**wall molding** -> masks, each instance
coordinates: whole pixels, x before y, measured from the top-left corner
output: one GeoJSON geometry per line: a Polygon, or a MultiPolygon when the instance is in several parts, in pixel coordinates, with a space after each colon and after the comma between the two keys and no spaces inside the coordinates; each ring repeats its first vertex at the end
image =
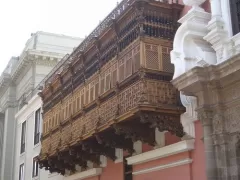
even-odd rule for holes
{"type": "Polygon", "coordinates": [[[136,171],[131,174],[135,175],[138,175],[152,172],[161,170],[165,169],[179,166],[189,164],[193,162],[193,160],[188,158],[189,159],[183,159],[175,162],[162,165],[157,166],[150,168],[137,171],[136,171]]]}
{"type": "Polygon", "coordinates": [[[127,158],[127,163],[130,165],[134,165],[143,163],[166,157],[170,156],[184,152],[190,151],[194,149],[194,139],[189,139],[191,140],[186,140],[167,146],[150,151],[137,155],[127,158]]]}
{"type": "Polygon", "coordinates": [[[97,176],[101,174],[102,172],[102,168],[94,168],[92,169],[78,173],[75,174],[67,177],[64,177],[64,180],[79,180],[92,177],[95,176],[97,176]]]}

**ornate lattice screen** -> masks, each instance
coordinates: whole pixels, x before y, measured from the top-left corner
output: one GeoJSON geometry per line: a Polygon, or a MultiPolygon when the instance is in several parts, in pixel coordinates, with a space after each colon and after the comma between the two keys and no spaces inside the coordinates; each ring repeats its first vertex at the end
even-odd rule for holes
{"type": "Polygon", "coordinates": [[[174,71],[174,66],[175,65],[171,64],[170,55],[171,48],[167,47],[161,47],[162,49],[161,53],[162,52],[161,56],[162,54],[162,70],[165,72],[173,73],[174,71]]]}
{"type": "Polygon", "coordinates": [[[145,53],[146,59],[145,57],[146,61],[146,68],[157,70],[160,70],[161,69],[159,56],[158,45],[146,44],[145,45],[145,53]]]}

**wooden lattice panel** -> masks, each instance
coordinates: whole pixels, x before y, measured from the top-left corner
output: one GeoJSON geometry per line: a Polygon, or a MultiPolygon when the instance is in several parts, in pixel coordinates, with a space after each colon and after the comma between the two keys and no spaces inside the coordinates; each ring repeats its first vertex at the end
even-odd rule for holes
{"type": "Polygon", "coordinates": [[[169,47],[162,47],[162,63],[163,71],[166,72],[173,73],[174,71],[174,66],[175,65],[171,64],[170,54],[171,50],[169,47]]]}
{"type": "Polygon", "coordinates": [[[99,109],[100,125],[102,125],[106,123],[108,122],[106,121],[108,121],[114,117],[117,111],[117,97],[112,97],[114,98],[110,98],[112,99],[102,104],[101,105],[99,109]]]}
{"type": "Polygon", "coordinates": [[[121,59],[120,61],[119,59],[119,66],[118,64],[119,68],[119,77],[118,75],[119,79],[119,83],[120,82],[124,80],[124,76],[125,72],[124,74],[125,68],[125,59],[121,59]]]}
{"type": "Polygon", "coordinates": [[[153,81],[147,81],[148,102],[152,104],[158,105],[159,104],[177,105],[177,91],[173,86],[171,83],[167,82],[162,82],[151,80],[153,81]]]}
{"type": "Polygon", "coordinates": [[[125,78],[129,77],[132,73],[132,51],[130,51],[130,52],[126,54],[125,59],[125,73],[124,78],[125,78]]]}
{"type": "Polygon", "coordinates": [[[45,154],[43,153],[48,153],[48,148],[50,145],[52,143],[50,138],[49,138],[45,139],[45,140],[41,142],[42,147],[41,152],[41,153],[45,154]]]}
{"type": "Polygon", "coordinates": [[[133,73],[138,71],[140,67],[140,46],[139,45],[133,49],[133,57],[132,61],[134,62],[132,62],[133,66],[132,64],[133,72],[133,73]]]}
{"type": "Polygon", "coordinates": [[[157,45],[149,44],[145,44],[145,52],[146,58],[145,56],[146,64],[146,68],[157,70],[160,70],[161,69],[160,62],[158,47],[157,45]]]}
{"type": "Polygon", "coordinates": [[[119,94],[119,100],[120,114],[122,114],[128,111],[134,107],[135,106],[136,106],[139,100],[141,92],[141,84],[142,83],[138,82],[129,87],[119,94]]]}
{"type": "Polygon", "coordinates": [[[59,131],[55,133],[51,136],[51,147],[53,151],[57,149],[59,145],[59,142],[61,138],[60,139],[61,135],[60,137],[61,133],[59,131]]]}
{"type": "Polygon", "coordinates": [[[112,78],[111,79],[113,88],[116,84],[118,79],[118,75],[117,72],[118,74],[117,67],[118,67],[116,62],[112,67],[112,69],[111,74],[112,72],[111,76],[112,78]]]}

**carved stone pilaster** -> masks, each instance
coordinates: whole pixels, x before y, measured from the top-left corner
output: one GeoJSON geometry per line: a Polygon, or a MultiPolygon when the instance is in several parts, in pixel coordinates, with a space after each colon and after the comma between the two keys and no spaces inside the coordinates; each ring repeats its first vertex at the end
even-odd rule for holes
{"type": "Polygon", "coordinates": [[[206,169],[207,179],[210,180],[217,180],[218,178],[216,162],[216,160],[215,156],[216,156],[215,152],[214,141],[212,136],[213,132],[212,123],[213,125],[213,117],[214,115],[212,110],[208,108],[206,108],[198,110],[198,118],[201,122],[203,127],[204,135],[204,143],[205,151],[206,165],[206,169]]]}

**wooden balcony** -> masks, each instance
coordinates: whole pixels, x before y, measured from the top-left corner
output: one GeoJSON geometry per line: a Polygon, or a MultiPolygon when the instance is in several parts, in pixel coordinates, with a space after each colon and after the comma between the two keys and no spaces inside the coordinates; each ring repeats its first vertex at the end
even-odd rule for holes
{"type": "Polygon", "coordinates": [[[182,6],[178,4],[171,4],[154,1],[137,0],[139,1],[123,1],[120,5],[128,2],[128,6],[121,10],[121,15],[116,18],[93,40],[78,47],[70,57],[69,61],[61,66],[47,81],[41,95],[43,102],[43,122],[42,149],[39,157],[40,165],[53,172],[64,174],[66,169],[74,172],[76,164],[86,169],[87,161],[91,161],[98,166],[100,154],[115,160],[115,148],[121,148],[133,154],[133,142],[140,140],[153,146],[155,142],[155,127],[162,131],[168,131],[180,137],[184,135],[183,129],[180,120],[180,114],[185,110],[179,102],[179,94],[170,82],[173,72],[173,66],[170,62],[170,53],[172,46],[172,40],[177,27],[177,19],[182,6]]]}

